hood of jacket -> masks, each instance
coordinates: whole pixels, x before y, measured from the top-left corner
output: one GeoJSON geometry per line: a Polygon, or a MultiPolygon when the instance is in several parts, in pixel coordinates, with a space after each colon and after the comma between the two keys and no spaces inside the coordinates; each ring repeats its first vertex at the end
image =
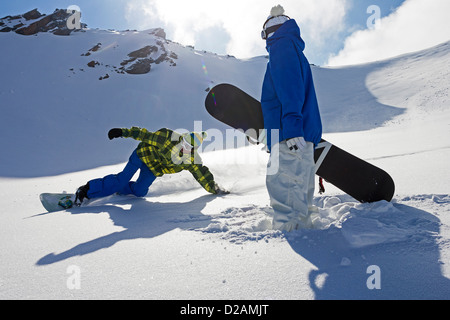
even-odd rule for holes
{"type": "Polygon", "coordinates": [[[305,43],[301,37],[300,29],[298,25],[294,19],[290,19],[283,24],[271,37],[266,40],[266,49],[270,54],[270,48],[275,42],[281,38],[291,38],[295,42],[303,52],[305,48],[305,43]]]}

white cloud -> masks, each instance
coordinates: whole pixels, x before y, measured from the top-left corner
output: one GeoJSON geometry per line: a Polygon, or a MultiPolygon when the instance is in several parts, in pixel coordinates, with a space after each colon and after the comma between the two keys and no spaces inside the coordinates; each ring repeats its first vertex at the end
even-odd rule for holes
{"type": "MultiPolygon", "coordinates": [[[[204,31],[221,29],[224,31],[216,33],[218,37],[222,36],[226,46],[227,53],[243,58],[266,54],[265,47],[265,42],[261,40],[260,35],[261,28],[271,8],[279,2],[272,0],[193,0],[189,1],[183,0],[128,0],[126,15],[127,20],[139,29],[144,29],[159,26],[165,28],[169,39],[186,45],[188,44],[195,45],[200,33],[209,34],[213,43],[222,40],[214,38],[214,33],[204,31]],[[228,37],[223,37],[225,33],[228,37]]],[[[315,46],[325,44],[327,40],[341,31],[344,25],[344,20],[348,0],[286,0],[281,3],[290,17],[295,18],[300,25],[305,38],[315,46]]],[[[201,41],[205,41],[204,35],[201,41]]]]}
{"type": "Polygon", "coordinates": [[[362,63],[384,59],[406,53],[428,48],[446,41],[450,40],[450,20],[447,15],[450,11],[450,0],[406,0],[395,12],[379,21],[379,25],[374,29],[369,29],[361,31],[357,31],[347,38],[343,49],[335,56],[329,58],[328,65],[333,66],[362,63]]]}

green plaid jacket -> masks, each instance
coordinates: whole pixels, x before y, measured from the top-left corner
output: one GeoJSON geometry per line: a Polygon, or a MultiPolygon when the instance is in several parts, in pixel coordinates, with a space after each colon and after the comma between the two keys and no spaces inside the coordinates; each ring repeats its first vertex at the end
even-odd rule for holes
{"type": "Polygon", "coordinates": [[[215,182],[212,174],[207,167],[203,165],[200,156],[194,148],[192,153],[186,155],[183,153],[181,145],[182,135],[172,130],[164,128],[152,133],[145,128],[133,127],[131,128],[122,128],[122,136],[126,138],[132,138],[141,142],[137,148],[137,155],[148,167],[156,177],[166,174],[170,174],[177,173],[183,170],[188,170],[206,191],[215,194],[215,182]]]}

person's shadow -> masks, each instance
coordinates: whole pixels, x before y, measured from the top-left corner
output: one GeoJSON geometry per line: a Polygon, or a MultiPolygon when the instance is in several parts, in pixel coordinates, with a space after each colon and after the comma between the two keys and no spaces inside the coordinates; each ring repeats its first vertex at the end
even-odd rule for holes
{"type": "MultiPolygon", "coordinates": [[[[374,228],[372,236],[377,236],[376,226],[382,224],[381,231],[383,236],[388,226],[383,224],[387,221],[392,224],[392,232],[400,235],[398,241],[389,241],[383,244],[370,245],[359,248],[350,246],[345,233],[345,224],[342,229],[335,227],[325,230],[306,230],[302,233],[302,237],[287,237],[288,242],[294,251],[312,263],[317,268],[309,272],[308,276],[311,288],[315,294],[316,300],[340,299],[448,299],[450,295],[450,280],[442,273],[443,261],[440,254],[439,238],[441,222],[437,217],[425,211],[401,204],[393,204],[394,208],[401,211],[395,212],[387,212],[385,217],[377,217],[373,223],[374,228]],[[395,214],[402,215],[397,220],[395,214]]],[[[352,236],[358,236],[356,231],[352,236]]]]}
{"type": "Polygon", "coordinates": [[[94,214],[107,212],[115,225],[126,229],[122,231],[118,231],[78,245],[59,254],[51,253],[43,257],[36,262],[37,265],[47,265],[67,259],[76,256],[81,256],[106,248],[110,247],[120,241],[144,238],[152,238],[177,228],[186,229],[195,229],[205,227],[210,224],[211,218],[200,213],[206,204],[215,198],[211,195],[205,195],[189,202],[183,203],[168,203],[150,202],[143,198],[131,198],[125,203],[131,205],[131,208],[126,210],[121,207],[116,205],[106,204],[95,206],[68,209],[73,214],[83,214],[87,212],[94,214]]]}

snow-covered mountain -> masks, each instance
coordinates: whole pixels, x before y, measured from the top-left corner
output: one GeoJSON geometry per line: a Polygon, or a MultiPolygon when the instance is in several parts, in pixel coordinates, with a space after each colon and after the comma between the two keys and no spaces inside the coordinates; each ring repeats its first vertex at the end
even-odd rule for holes
{"type": "MultiPolygon", "coordinates": [[[[324,125],[324,138],[389,172],[396,182],[396,194],[392,203],[361,204],[327,183],[326,193],[315,198],[319,211],[312,229],[283,233],[272,229],[268,194],[265,187],[265,173],[268,155],[255,145],[226,149],[228,128],[210,117],[204,109],[204,100],[210,87],[223,82],[234,84],[256,97],[260,96],[267,56],[246,60],[200,51],[169,41],[161,28],[142,31],[122,31],[87,29],[65,35],[54,34],[54,28],[26,36],[15,32],[13,20],[28,21],[22,15],[0,19],[0,28],[12,28],[0,33],[0,129],[0,223],[2,230],[0,237],[0,298],[37,299],[145,298],[174,299],[429,299],[450,297],[450,170],[448,164],[450,157],[450,41],[429,49],[374,63],[337,68],[312,67],[324,125]],[[230,190],[232,194],[217,197],[206,193],[187,172],[157,178],[145,199],[115,196],[93,202],[90,206],[47,214],[40,204],[39,194],[43,192],[73,192],[88,180],[120,171],[137,143],[131,139],[107,140],[109,128],[139,126],[154,130],[162,128],[209,131],[211,142],[223,141],[224,150],[211,151],[207,142],[202,157],[221,185],[230,190]]],[[[30,21],[42,19],[36,13],[30,21]]]]}

